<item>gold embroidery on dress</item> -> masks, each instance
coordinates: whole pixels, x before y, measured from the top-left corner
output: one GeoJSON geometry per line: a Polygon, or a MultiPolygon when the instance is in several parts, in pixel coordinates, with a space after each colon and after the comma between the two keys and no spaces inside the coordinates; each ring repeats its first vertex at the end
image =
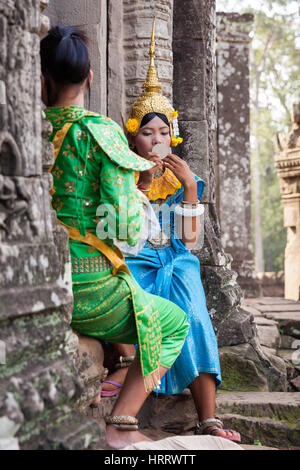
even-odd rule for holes
{"type": "Polygon", "coordinates": [[[148,195],[149,200],[154,201],[158,199],[166,199],[167,196],[175,194],[180,187],[181,189],[181,184],[174,174],[170,169],[166,169],[163,175],[153,180],[148,195]]]}

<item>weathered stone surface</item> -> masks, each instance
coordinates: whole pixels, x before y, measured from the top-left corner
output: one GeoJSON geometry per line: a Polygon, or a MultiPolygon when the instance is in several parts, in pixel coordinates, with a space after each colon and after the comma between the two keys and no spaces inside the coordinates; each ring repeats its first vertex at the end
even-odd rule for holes
{"type": "Polygon", "coordinates": [[[295,389],[296,390],[300,392],[300,374],[299,376],[292,380],[291,379],[291,383],[295,389]]]}
{"type": "Polygon", "coordinates": [[[300,311],[291,312],[293,311],[281,311],[275,312],[271,312],[265,313],[266,317],[274,320],[277,322],[280,329],[283,334],[295,337],[296,338],[300,338],[300,311]]]}
{"type": "Polygon", "coordinates": [[[268,305],[264,304],[259,305],[259,309],[263,314],[268,313],[279,312],[288,316],[293,312],[295,312],[295,316],[297,319],[297,315],[299,318],[300,310],[300,302],[293,302],[295,303],[273,305],[275,304],[268,305]]]}
{"type": "MultiPolygon", "coordinates": [[[[204,245],[200,252],[195,252],[201,263],[201,275],[206,295],[207,305],[217,337],[219,346],[239,344],[249,342],[251,338],[257,337],[257,332],[252,326],[251,319],[248,313],[241,310],[242,291],[237,281],[237,273],[231,269],[232,256],[224,252],[221,240],[221,235],[216,202],[216,188],[218,175],[216,171],[217,157],[217,94],[216,85],[217,81],[215,55],[216,28],[215,7],[215,2],[199,0],[195,2],[183,1],[174,1],[173,38],[174,66],[174,81],[173,92],[175,109],[179,109],[179,127],[184,138],[183,144],[176,149],[179,155],[190,163],[193,170],[206,181],[206,186],[203,198],[205,205],[205,228],[204,245]],[[192,25],[191,29],[187,29],[187,24],[192,25]],[[193,59],[191,59],[190,51],[193,51],[193,59]],[[181,15],[184,9],[185,15],[181,15]]],[[[245,57],[241,57],[241,63],[245,65],[245,57]]],[[[250,169],[248,160],[246,168],[250,169]]],[[[247,244],[247,254],[250,248],[247,244]]],[[[237,68],[242,65],[237,63],[237,68]]]]}
{"type": "Polygon", "coordinates": [[[52,427],[50,431],[46,435],[42,435],[40,441],[39,450],[83,450],[88,448],[101,437],[104,438],[103,431],[95,421],[90,421],[88,428],[86,424],[86,420],[81,413],[74,413],[73,411],[71,419],[66,420],[66,422],[62,421],[57,427],[52,427]]]}
{"type": "Polygon", "coordinates": [[[205,187],[201,202],[202,203],[209,202],[209,187],[208,183],[209,179],[209,167],[208,150],[206,154],[204,149],[208,149],[207,121],[191,121],[187,122],[180,120],[180,134],[183,139],[183,142],[175,153],[184,158],[189,165],[192,171],[202,179],[205,181],[205,187]],[[201,159],[199,159],[199,145],[203,154],[201,159]]]}
{"type": "MultiPolygon", "coordinates": [[[[1,250],[0,257],[1,274],[0,301],[0,342],[1,346],[0,385],[1,447],[19,447],[23,449],[39,449],[47,442],[47,448],[66,447],[63,442],[68,442],[69,448],[84,448],[83,442],[89,443],[99,432],[92,423],[81,416],[81,425],[77,423],[76,436],[70,424],[74,417],[72,407],[82,391],[82,386],[74,371],[72,360],[74,352],[69,326],[72,310],[72,287],[68,244],[65,230],[57,225],[55,214],[50,208],[49,192],[52,182],[47,171],[53,161],[52,147],[43,142],[52,131],[48,124],[42,126],[40,90],[39,33],[44,33],[47,25],[46,19],[40,16],[40,1],[22,2],[12,0],[8,2],[0,2],[1,41],[0,54],[0,82],[4,83],[5,99],[1,104],[0,135],[0,229],[1,250]],[[56,440],[50,438],[53,431],[56,436],[56,440]],[[42,148],[47,154],[42,157],[42,148]]],[[[42,0],[41,7],[45,8],[47,1],[42,0]]]]}
{"type": "Polygon", "coordinates": [[[257,440],[267,446],[274,446],[280,448],[286,448],[292,446],[299,446],[300,442],[300,428],[298,423],[290,423],[283,421],[278,421],[268,418],[261,418],[238,415],[224,414],[221,417],[226,427],[238,430],[240,432],[243,442],[250,444],[257,440]]]}
{"type": "Polygon", "coordinates": [[[91,87],[91,95],[90,106],[88,100],[85,105],[92,110],[101,114],[107,115],[107,4],[106,0],[76,0],[70,3],[68,0],[52,0],[49,4],[45,11],[51,21],[51,26],[58,24],[74,26],[78,26],[85,31],[89,39],[89,49],[91,61],[91,65],[94,75],[94,81],[97,85],[91,87]]]}
{"type": "Polygon", "coordinates": [[[284,270],[279,272],[269,272],[257,273],[257,278],[261,288],[261,295],[268,297],[280,297],[284,298],[284,270]]]}
{"type": "Polygon", "coordinates": [[[159,429],[165,432],[176,434],[180,434],[185,433],[194,429],[198,419],[193,400],[189,390],[185,390],[183,394],[162,397],[162,396],[156,397],[153,393],[149,396],[138,416],[141,428],[159,429]]]}
{"type": "Polygon", "coordinates": [[[300,418],[300,394],[295,393],[277,392],[235,392],[237,391],[227,393],[221,392],[217,394],[217,407],[218,413],[226,414],[226,413],[260,417],[276,418],[278,420],[295,421],[300,418]]]}
{"type": "Polygon", "coordinates": [[[258,337],[260,344],[267,347],[272,348],[276,350],[279,346],[280,340],[280,334],[277,325],[268,325],[262,324],[264,325],[258,325],[256,321],[255,321],[257,325],[258,337]]]}
{"type": "MultiPolygon", "coordinates": [[[[217,392],[216,413],[224,422],[225,426],[239,431],[242,435],[242,444],[252,444],[256,439],[266,446],[287,447],[291,445],[299,445],[299,407],[300,393],[262,392],[217,392]]],[[[197,417],[192,397],[188,389],[182,394],[160,398],[156,398],[154,394],[150,395],[139,415],[139,419],[144,433],[149,435],[151,429],[151,437],[160,436],[158,432],[162,433],[162,438],[170,434],[192,434],[197,421],[197,417]]]]}
{"type": "Polygon", "coordinates": [[[154,15],[156,19],[156,33],[155,37],[156,47],[156,63],[159,79],[163,87],[163,94],[172,101],[172,79],[173,75],[172,52],[173,1],[165,0],[159,0],[152,4],[145,2],[137,2],[133,5],[130,1],[117,2],[109,0],[108,5],[108,26],[109,30],[108,43],[108,115],[122,126],[122,118],[126,121],[130,107],[140,93],[145,80],[149,62],[148,53],[154,15]]]}
{"type": "Polygon", "coordinates": [[[280,358],[274,355],[266,353],[257,342],[253,344],[253,339],[248,344],[244,344],[228,347],[223,347],[219,350],[223,382],[222,386],[222,390],[238,390],[247,391],[251,390],[262,391],[286,391],[287,384],[286,381],[286,369],[284,361],[280,358]]]}
{"type": "Polygon", "coordinates": [[[261,297],[257,298],[247,298],[243,301],[248,305],[251,306],[255,305],[259,310],[260,306],[261,305],[284,305],[295,304],[295,301],[286,299],[279,297],[261,297]]]}
{"type": "Polygon", "coordinates": [[[280,342],[279,347],[282,349],[297,349],[299,345],[293,336],[292,336],[281,334],[280,337],[280,342]]]}
{"type": "Polygon", "coordinates": [[[285,250],[285,260],[284,264],[285,282],[285,298],[296,300],[300,300],[300,223],[300,152],[299,141],[300,115],[299,111],[300,107],[299,101],[293,104],[292,119],[292,130],[287,134],[277,134],[274,140],[275,148],[275,163],[280,181],[280,188],[284,210],[284,225],[287,229],[287,242],[285,250]]]}
{"type": "Polygon", "coordinates": [[[260,289],[254,271],[251,237],[251,214],[250,129],[249,98],[249,51],[250,39],[249,35],[253,22],[253,16],[249,14],[240,15],[233,13],[217,13],[217,87],[218,123],[217,204],[224,250],[233,256],[232,268],[238,273],[238,281],[247,296],[259,296],[260,289]],[[239,112],[232,112],[233,108],[239,112]]]}
{"type": "Polygon", "coordinates": [[[256,330],[253,325],[252,318],[246,314],[240,309],[235,308],[230,311],[226,319],[219,319],[220,323],[216,325],[216,334],[219,346],[219,347],[236,345],[249,342],[254,335],[256,335],[256,330]]]}
{"type": "Polygon", "coordinates": [[[250,352],[248,345],[242,345],[240,346],[235,346],[230,348],[226,347],[221,348],[220,353],[220,360],[222,375],[222,390],[227,390],[232,391],[236,390],[247,391],[251,390],[256,391],[268,391],[268,384],[263,371],[257,366],[258,358],[255,354],[254,350],[250,349],[250,352]]]}
{"type": "Polygon", "coordinates": [[[76,373],[82,382],[83,383],[84,391],[81,395],[76,405],[81,409],[82,409],[92,402],[95,397],[101,392],[101,384],[107,375],[107,369],[103,368],[104,355],[102,346],[100,341],[88,336],[78,335],[79,341],[77,353],[74,359],[76,373]]]}

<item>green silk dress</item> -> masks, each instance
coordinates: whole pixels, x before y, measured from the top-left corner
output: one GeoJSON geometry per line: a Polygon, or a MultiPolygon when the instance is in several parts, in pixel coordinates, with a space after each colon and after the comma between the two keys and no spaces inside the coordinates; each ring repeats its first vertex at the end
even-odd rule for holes
{"type": "MultiPolygon", "coordinates": [[[[56,211],[58,220],[69,227],[76,229],[84,238],[89,234],[101,236],[106,245],[114,251],[113,238],[124,241],[133,246],[137,243],[144,223],[144,214],[141,200],[135,182],[135,172],[144,171],[151,168],[153,164],[141,158],[130,150],[124,133],[118,125],[110,119],[88,111],[81,107],[71,106],[46,109],[46,117],[53,125],[53,132],[49,139],[54,145],[55,161],[51,171],[53,177],[52,206],[56,211]]],[[[138,344],[137,358],[139,356],[146,390],[151,391],[159,382],[159,366],[170,368],[180,353],[188,330],[186,315],[179,307],[169,301],[145,292],[129,273],[122,271],[113,274],[113,265],[99,250],[75,237],[69,240],[72,268],[74,306],[71,326],[77,332],[111,342],[138,344]]]]}

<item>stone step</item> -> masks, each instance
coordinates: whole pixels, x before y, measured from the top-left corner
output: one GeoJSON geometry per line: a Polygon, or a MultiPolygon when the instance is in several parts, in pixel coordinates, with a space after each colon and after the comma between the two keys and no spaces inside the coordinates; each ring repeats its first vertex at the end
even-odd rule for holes
{"type": "Polygon", "coordinates": [[[273,418],[279,421],[282,420],[290,422],[300,421],[300,393],[278,392],[228,392],[226,393],[218,393],[216,401],[218,413],[222,413],[237,414],[250,417],[260,417],[273,418]]]}
{"type": "Polygon", "coordinates": [[[288,448],[292,446],[300,446],[300,393],[272,392],[236,392],[234,393],[223,393],[217,394],[217,412],[223,421],[225,426],[236,429],[241,433],[243,444],[252,444],[257,441],[266,446],[272,446],[280,448],[288,448]]]}
{"type": "Polygon", "coordinates": [[[261,304],[256,306],[257,309],[263,313],[274,312],[283,312],[287,313],[294,312],[300,312],[300,303],[296,302],[298,303],[293,304],[289,303],[290,304],[273,304],[265,305],[261,304]]]}
{"type": "Polygon", "coordinates": [[[300,311],[296,312],[291,312],[282,311],[278,312],[269,312],[264,314],[267,319],[275,320],[278,324],[279,329],[281,334],[292,336],[296,338],[300,338],[300,311]]]}
{"type": "Polygon", "coordinates": [[[241,439],[244,444],[252,444],[258,441],[265,446],[270,446],[279,448],[300,447],[300,423],[290,423],[269,418],[250,417],[236,414],[225,414],[223,415],[219,415],[223,422],[224,422],[225,428],[231,428],[239,431],[241,435],[241,439]]]}
{"type": "Polygon", "coordinates": [[[258,338],[261,345],[275,350],[276,351],[279,346],[280,342],[280,336],[279,329],[276,322],[262,317],[255,317],[255,321],[257,328],[258,338]],[[271,323],[265,323],[269,321],[271,323]]]}
{"type": "MultiPolygon", "coordinates": [[[[285,360],[286,362],[296,366],[300,364],[300,350],[298,349],[284,349],[282,348],[277,351],[278,356],[285,360]]],[[[300,346],[300,342],[298,339],[298,346],[300,346]]]]}
{"type": "Polygon", "coordinates": [[[285,299],[281,297],[260,297],[256,298],[247,298],[243,300],[242,305],[281,305],[296,304],[300,305],[300,302],[299,302],[292,300],[285,299]]]}
{"type": "MultiPolygon", "coordinates": [[[[258,440],[262,445],[279,447],[300,446],[300,392],[291,393],[279,392],[219,392],[217,396],[217,405],[216,414],[222,418],[226,427],[230,426],[240,432],[243,438],[243,443],[252,444],[258,440]]],[[[185,390],[183,394],[164,397],[157,397],[152,394],[147,400],[139,415],[141,427],[145,429],[160,430],[165,433],[180,434],[192,433],[197,422],[197,417],[193,401],[189,390],[185,390]]]]}

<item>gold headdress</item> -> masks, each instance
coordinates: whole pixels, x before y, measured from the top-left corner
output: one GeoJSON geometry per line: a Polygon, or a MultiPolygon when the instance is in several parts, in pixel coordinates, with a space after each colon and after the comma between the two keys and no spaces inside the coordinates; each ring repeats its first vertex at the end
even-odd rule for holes
{"type": "Polygon", "coordinates": [[[146,80],[142,87],[144,91],[138,99],[133,104],[130,110],[129,118],[126,124],[126,128],[129,133],[133,135],[136,135],[140,127],[141,122],[145,115],[156,112],[157,113],[163,114],[167,117],[170,127],[172,142],[172,146],[175,146],[182,142],[182,138],[179,137],[179,133],[177,120],[178,112],[174,110],[169,102],[160,92],[162,86],[158,79],[154,61],[155,55],[155,19],[154,19],[152,31],[152,35],[149,52],[150,59],[150,63],[147,75],[146,80]]]}

